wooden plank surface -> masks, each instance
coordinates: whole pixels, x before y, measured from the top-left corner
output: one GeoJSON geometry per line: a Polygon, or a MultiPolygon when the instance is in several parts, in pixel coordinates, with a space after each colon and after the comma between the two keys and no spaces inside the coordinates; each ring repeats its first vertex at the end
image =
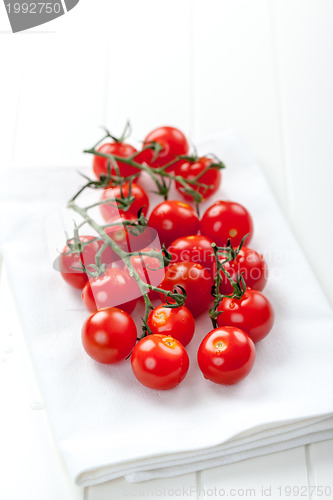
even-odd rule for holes
{"type": "Polygon", "coordinates": [[[327,269],[326,261],[329,257],[333,243],[332,225],[330,221],[333,211],[333,198],[331,193],[333,184],[333,171],[332,167],[333,151],[332,131],[333,127],[333,101],[332,97],[333,79],[333,60],[332,56],[333,36],[333,2],[329,0],[299,2],[301,1],[273,0],[273,34],[277,46],[279,102],[282,114],[282,127],[287,176],[285,188],[288,194],[288,219],[323,287],[333,306],[333,291],[331,285],[333,277],[333,268],[327,269]],[[317,259],[319,242],[321,259],[317,259]]]}
{"type": "Polygon", "coordinates": [[[290,450],[250,459],[230,465],[215,468],[199,473],[200,477],[200,488],[203,494],[199,495],[200,499],[208,496],[210,491],[217,491],[220,496],[233,496],[237,498],[243,497],[248,498],[263,498],[265,497],[286,499],[290,496],[289,489],[296,485],[307,488],[308,482],[304,446],[290,450]]]}
{"type": "Polygon", "coordinates": [[[27,37],[17,62],[24,68],[19,112],[17,122],[17,135],[15,140],[14,165],[25,166],[58,166],[62,165],[79,166],[90,163],[90,159],[81,153],[84,147],[89,147],[94,143],[98,126],[103,123],[104,118],[103,101],[105,97],[104,83],[106,76],[104,37],[100,37],[98,45],[92,44],[88,37],[74,39],[64,34],[60,38],[57,33],[48,35],[41,45],[40,37],[27,37]],[[95,73],[89,66],[92,59],[98,68],[98,79],[95,73]]]}
{"type": "Polygon", "coordinates": [[[194,121],[195,139],[228,128],[235,128],[242,134],[265,172],[282,207],[286,204],[285,182],[281,144],[279,114],[275,79],[276,75],[275,60],[271,40],[269,11],[265,0],[252,2],[245,0],[230,2],[226,0],[209,0],[205,2],[194,0],[193,5],[193,47],[194,73],[193,78],[194,92],[194,121]]]}
{"type": "Polygon", "coordinates": [[[108,70],[107,125],[119,135],[127,119],[131,120],[134,129],[133,138],[137,140],[143,140],[146,134],[156,127],[162,125],[173,125],[183,129],[185,133],[190,133],[191,104],[191,87],[190,16],[190,0],[170,0],[166,6],[160,5],[154,0],[134,0],[127,2],[114,2],[110,11],[113,21],[109,35],[108,70]]]}
{"type": "Polygon", "coordinates": [[[326,441],[312,444],[307,446],[307,458],[309,478],[309,484],[315,488],[312,493],[311,500],[318,500],[321,498],[333,498],[333,439],[326,441]]]}

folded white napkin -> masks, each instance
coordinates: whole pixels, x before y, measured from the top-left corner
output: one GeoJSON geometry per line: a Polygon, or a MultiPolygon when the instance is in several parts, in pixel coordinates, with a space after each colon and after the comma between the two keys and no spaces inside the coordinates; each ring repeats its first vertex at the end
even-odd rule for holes
{"type": "MultiPolygon", "coordinates": [[[[225,387],[214,384],[204,379],[196,363],[197,346],[212,326],[205,314],[198,319],[194,339],[188,347],[191,365],[189,372],[183,383],[172,391],[157,392],[141,386],[132,374],[129,360],[112,366],[103,366],[90,359],[83,350],[80,339],[81,326],[87,314],[81,302],[80,292],[68,287],[52,267],[46,234],[50,234],[52,227],[45,232],[48,213],[65,204],[81,181],[74,169],[18,169],[9,171],[1,180],[0,194],[1,204],[0,236],[1,245],[27,340],[41,387],[56,442],[75,481],[84,487],[124,475],[130,481],[177,475],[333,437],[333,330],[332,311],[253,158],[237,135],[231,133],[219,135],[201,145],[199,152],[215,152],[227,165],[221,190],[207,205],[219,198],[234,200],[244,204],[253,215],[256,233],[250,245],[264,254],[269,266],[270,276],[264,292],[273,304],[276,315],[275,325],[269,336],[257,345],[257,358],[251,374],[238,385],[225,387]]],[[[143,312],[137,310],[134,316],[138,317],[143,312]]]]}

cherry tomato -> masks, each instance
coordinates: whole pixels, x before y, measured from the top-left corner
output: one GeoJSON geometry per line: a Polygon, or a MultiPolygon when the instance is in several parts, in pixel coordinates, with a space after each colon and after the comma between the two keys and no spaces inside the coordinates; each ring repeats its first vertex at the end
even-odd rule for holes
{"type": "MultiPolygon", "coordinates": [[[[237,273],[244,273],[243,276],[247,286],[250,288],[262,291],[266,284],[268,275],[268,270],[267,265],[262,255],[261,255],[256,251],[247,247],[242,247],[235,259],[229,262],[224,263],[223,265],[226,271],[228,271],[232,278],[236,281],[237,273]]],[[[227,295],[232,293],[233,289],[228,279],[222,272],[222,282],[220,288],[220,293],[227,295]]],[[[212,269],[212,275],[215,276],[216,272],[216,265],[215,260],[212,269]]],[[[222,263],[225,260],[223,255],[219,255],[219,259],[222,263]]]]}
{"type": "Polygon", "coordinates": [[[230,326],[215,328],[205,336],[199,347],[197,357],[199,366],[205,378],[210,380],[218,384],[229,385],[237,383],[246,377],[252,369],[255,359],[256,352],[254,344],[250,337],[241,329],[230,326]]]}
{"type": "Polygon", "coordinates": [[[145,337],[137,343],[133,350],[131,357],[131,364],[133,372],[138,381],[145,386],[152,389],[163,390],[170,389],[179,385],[186,376],[189,366],[189,359],[185,349],[180,342],[172,337],[165,335],[153,334],[145,337]]]}
{"type": "MultiPolygon", "coordinates": [[[[92,264],[95,264],[95,256],[100,247],[98,240],[93,242],[85,246],[84,247],[82,253],[76,253],[65,255],[69,250],[67,244],[64,248],[58,259],[59,268],[61,275],[66,282],[75,288],[82,289],[88,280],[87,274],[74,269],[72,267],[81,268],[83,263],[87,267],[92,264]]],[[[85,243],[95,239],[95,236],[80,236],[80,242],[85,243]]],[[[69,243],[73,243],[72,239],[69,243]]]]}
{"type": "MultiPolygon", "coordinates": [[[[130,237],[129,230],[123,223],[126,221],[130,221],[132,222],[137,220],[136,215],[129,213],[122,213],[117,218],[107,221],[110,223],[115,224],[105,228],[105,231],[110,238],[124,251],[130,251],[130,237]]],[[[102,254],[107,256],[108,263],[120,262],[120,258],[116,252],[109,246],[102,254]]]]}
{"type": "Polygon", "coordinates": [[[81,337],[83,346],[88,355],[93,359],[98,362],[106,364],[111,364],[125,359],[131,352],[137,340],[137,331],[135,323],[129,314],[118,308],[113,307],[97,311],[89,316],[83,325],[81,337]]]}
{"type": "Polygon", "coordinates": [[[90,278],[84,287],[82,293],[82,297],[85,307],[92,312],[108,307],[117,306],[130,314],[134,309],[140,294],[137,284],[133,278],[131,278],[126,270],[118,268],[110,268],[109,266],[104,274],[96,278],[90,278]]]}
{"type": "MultiPolygon", "coordinates": [[[[165,270],[163,266],[161,269],[161,262],[157,257],[153,257],[141,254],[130,257],[131,263],[138,273],[141,279],[146,283],[158,287],[165,275],[165,270]]],[[[142,249],[142,252],[149,252],[153,251],[153,247],[149,247],[142,249]]]]}
{"type": "MultiPolygon", "coordinates": [[[[131,213],[136,216],[141,208],[143,214],[146,215],[149,207],[149,202],[148,195],[141,186],[135,183],[132,183],[131,190],[131,195],[135,198],[131,205],[127,211],[122,210],[119,206],[116,201],[112,201],[100,205],[100,210],[103,217],[106,221],[119,217],[119,215],[131,213]]],[[[129,183],[125,182],[122,187],[118,185],[113,187],[108,188],[103,191],[101,198],[102,201],[112,197],[121,199],[121,192],[126,199],[129,193],[129,183]]]]}
{"type": "MultiPolygon", "coordinates": [[[[133,222],[137,220],[136,216],[130,213],[125,214],[121,214],[118,218],[107,221],[113,225],[105,228],[105,231],[110,238],[124,251],[128,252],[141,250],[154,240],[154,236],[156,239],[156,232],[152,236],[150,232],[155,230],[142,226],[127,226],[123,223],[128,221],[133,222]]],[[[116,262],[122,268],[121,260],[117,253],[109,246],[103,253],[103,262],[108,263],[112,263],[116,262]]]]}
{"type": "Polygon", "coordinates": [[[210,274],[201,264],[190,262],[179,262],[170,266],[165,275],[164,279],[159,287],[165,290],[172,291],[179,285],[184,288],[187,294],[185,305],[191,312],[193,316],[197,316],[207,310],[212,300],[211,291],[213,284],[213,280],[210,274]]]}
{"type": "Polygon", "coordinates": [[[171,335],[173,338],[178,340],[184,347],[192,340],[195,329],[195,324],[193,316],[187,307],[183,306],[176,308],[170,308],[163,304],[155,308],[149,315],[147,323],[153,334],[171,335]]]}
{"type": "Polygon", "coordinates": [[[168,248],[168,250],[172,255],[172,262],[190,261],[199,263],[210,272],[212,271],[212,267],[215,262],[214,254],[211,245],[214,242],[205,236],[201,235],[194,235],[190,236],[185,236],[174,240],[168,248]]]}
{"type": "Polygon", "coordinates": [[[238,299],[224,298],[216,310],[223,311],[217,318],[218,326],[226,326],[228,325],[240,328],[246,332],[255,343],[263,339],[270,331],[274,322],[274,311],[269,301],[261,292],[247,288],[242,298],[238,299]]]}
{"type": "MultiPolygon", "coordinates": [[[[131,156],[138,151],[132,146],[128,144],[120,142],[114,142],[110,143],[105,143],[101,145],[98,149],[98,151],[104,154],[111,154],[117,156],[126,158],[131,156]]],[[[107,175],[108,171],[108,159],[100,156],[95,155],[93,161],[93,169],[96,176],[99,179],[101,175],[107,175]]],[[[141,173],[139,172],[141,171],[137,168],[127,164],[120,161],[117,164],[119,171],[120,176],[125,177],[133,175],[141,173]]],[[[116,169],[112,162],[110,164],[111,167],[110,172],[113,175],[117,175],[116,169]]]]}
{"type": "MultiPolygon", "coordinates": [[[[175,174],[180,176],[187,180],[193,180],[199,176],[198,180],[201,184],[205,184],[212,187],[209,188],[199,187],[191,184],[192,188],[201,194],[204,200],[208,198],[216,192],[221,183],[221,173],[219,169],[215,168],[207,168],[214,163],[212,159],[206,157],[202,157],[195,161],[183,160],[183,162],[179,162],[175,170],[175,174]],[[207,169],[209,169],[204,174],[203,172],[207,169]]],[[[191,201],[193,197],[188,194],[184,193],[182,185],[176,181],[176,188],[184,197],[186,199],[191,201]]]]}
{"type": "Polygon", "coordinates": [[[252,219],[247,209],[238,203],[227,201],[218,201],[207,209],[202,218],[200,226],[201,230],[201,233],[210,238],[219,246],[226,246],[229,238],[231,241],[231,245],[234,247],[238,246],[245,235],[249,233],[249,235],[244,242],[247,243],[251,240],[253,233],[253,226],[252,219]]]}
{"type": "Polygon", "coordinates": [[[165,201],[156,206],[151,213],[149,220],[148,225],[153,228],[158,232],[161,242],[168,246],[176,239],[182,236],[188,236],[196,234],[199,229],[199,219],[194,209],[189,204],[179,201],[174,200],[172,201],[165,201]]]}
{"type": "Polygon", "coordinates": [[[161,167],[165,165],[180,155],[185,155],[188,153],[189,147],[186,137],[179,129],[168,126],[163,126],[155,129],[147,135],[144,140],[143,147],[153,142],[155,142],[161,145],[162,149],[155,160],[153,161],[154,152],[151,150],[146,150],[138,156],[138,161],[145,161],[150,166],[154,168],[161,167]]]}

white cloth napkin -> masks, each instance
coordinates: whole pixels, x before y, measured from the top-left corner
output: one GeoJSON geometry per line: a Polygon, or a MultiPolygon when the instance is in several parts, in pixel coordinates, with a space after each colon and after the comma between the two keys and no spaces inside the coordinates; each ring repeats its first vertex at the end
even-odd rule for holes
{"type": "MultiPolygon", "coordinates": [[[[81,181],[74,169],[18,169],[9,171],[0,181],[1,216],[0,227],[1,250],[5,259],[27,340],[44,397],[54,436],[72,477],[78,484],[87,486],[125,475],[130,482],[177,475],[333,437],[333,330],[332,311],[253,158],[236,133],[221,134],[201,144],[199,152],[215,152],[227,165],[221,190],[207,205],[219,198],[234,200],[244,204],[253,215],[256,233],[250,245],[264,254],[270,268],[270,278],[264,292],[273,304],[276,315],[275,325],[269,336],[257,345],[257,358],[251,374],[237,386],[223,387],[204,380],[196,363],[197,346],[211,327],[205,314],[197,320],[195,338],[188,347],[191,365],[183,384],[170,391],[158,392],[142,387],[133,376],[129,361],[110,366],[104,366],[94,362],[84,353],[80,340],[80,330],[87,313],[81,303],[80,292],[70,288],[52,268],[46,235],[45,222],[48,213],[65,204],[81,181]]],[[[142,180],[149,187],[147,179],[142,180]]]]}

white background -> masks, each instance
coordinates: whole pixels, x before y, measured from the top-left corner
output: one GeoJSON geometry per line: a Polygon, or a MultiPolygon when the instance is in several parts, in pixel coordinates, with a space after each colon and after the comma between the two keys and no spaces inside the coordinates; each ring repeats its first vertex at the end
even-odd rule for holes
{"type": "MultiPolygon", "coordinates": [[[[15,166],[83,166],[92,161],[80,152],[100,138],[99,125],[106,125],[116,134],[121,132],[126,119],[130,117],[134,129],[133,138],[141,140],[154,126],[168,124],[180,127],[194,141],[217,131],[232,128],[240,131],[264,171],[281,206],[331,302],[333,273],[331,262],[333,238],[332,229],[333,145],[333,0],[173,0],[80,0],[78,6],[66,15],[35,30],[12,35],[3,3],[0,7],[0,171],[15,166]]],[[[20,439],[26,444],[17,465],[26,471],[22,485],[16,483],[13,475],[16,453],[8,463],[6,500],[20,498],[20,486],[31,486],[39,479],[44,497],[51,499],[50,486],[52,481],[57,485],[55,498],[65,498],[62,488],[69,487],[58,468],[58,459],[48,451],[51,441],[44,412],[31,412],[29,402],[37,390],[24,348],[15,336],[4,340],[4,350],[13,342],[17,348],[9,357],[3,350],[3,374],[10,379],[0,394],[12,403],[5,416],[10,424],[15,414],[16,432],[3,432],[7,439],[20,439]],[[50,462],[37,458],[46,453],[50,462]],[[37,474],[38,467],[43,467],[43,478],[37,474]],[[7,496],[10,484],[13,496],[7,496]]],[[[298,477],[300,483],[325,476],[325,452],[323,444],[274,456],[271,467],[264,458],[254,467],[257,472],[265,463],[266,483],[293,469],[292,479],[298,477]]],[[[236,468],[223,468],[224,482],[234,474],[246,476],[245,487],[250,487],[251,474],[236,468]]],[[[97,488],[85,493],[88,499],[108,498],[106,491],[97,488]]],[[[216,485],[216,473],[213,480],[207,472],[200,480],[216,485]]],[[[28,488],[29,498],[39,499],[37,492],[28,488]]],[[[83,491],[67,492],[69,498],[83,491]]]]}

